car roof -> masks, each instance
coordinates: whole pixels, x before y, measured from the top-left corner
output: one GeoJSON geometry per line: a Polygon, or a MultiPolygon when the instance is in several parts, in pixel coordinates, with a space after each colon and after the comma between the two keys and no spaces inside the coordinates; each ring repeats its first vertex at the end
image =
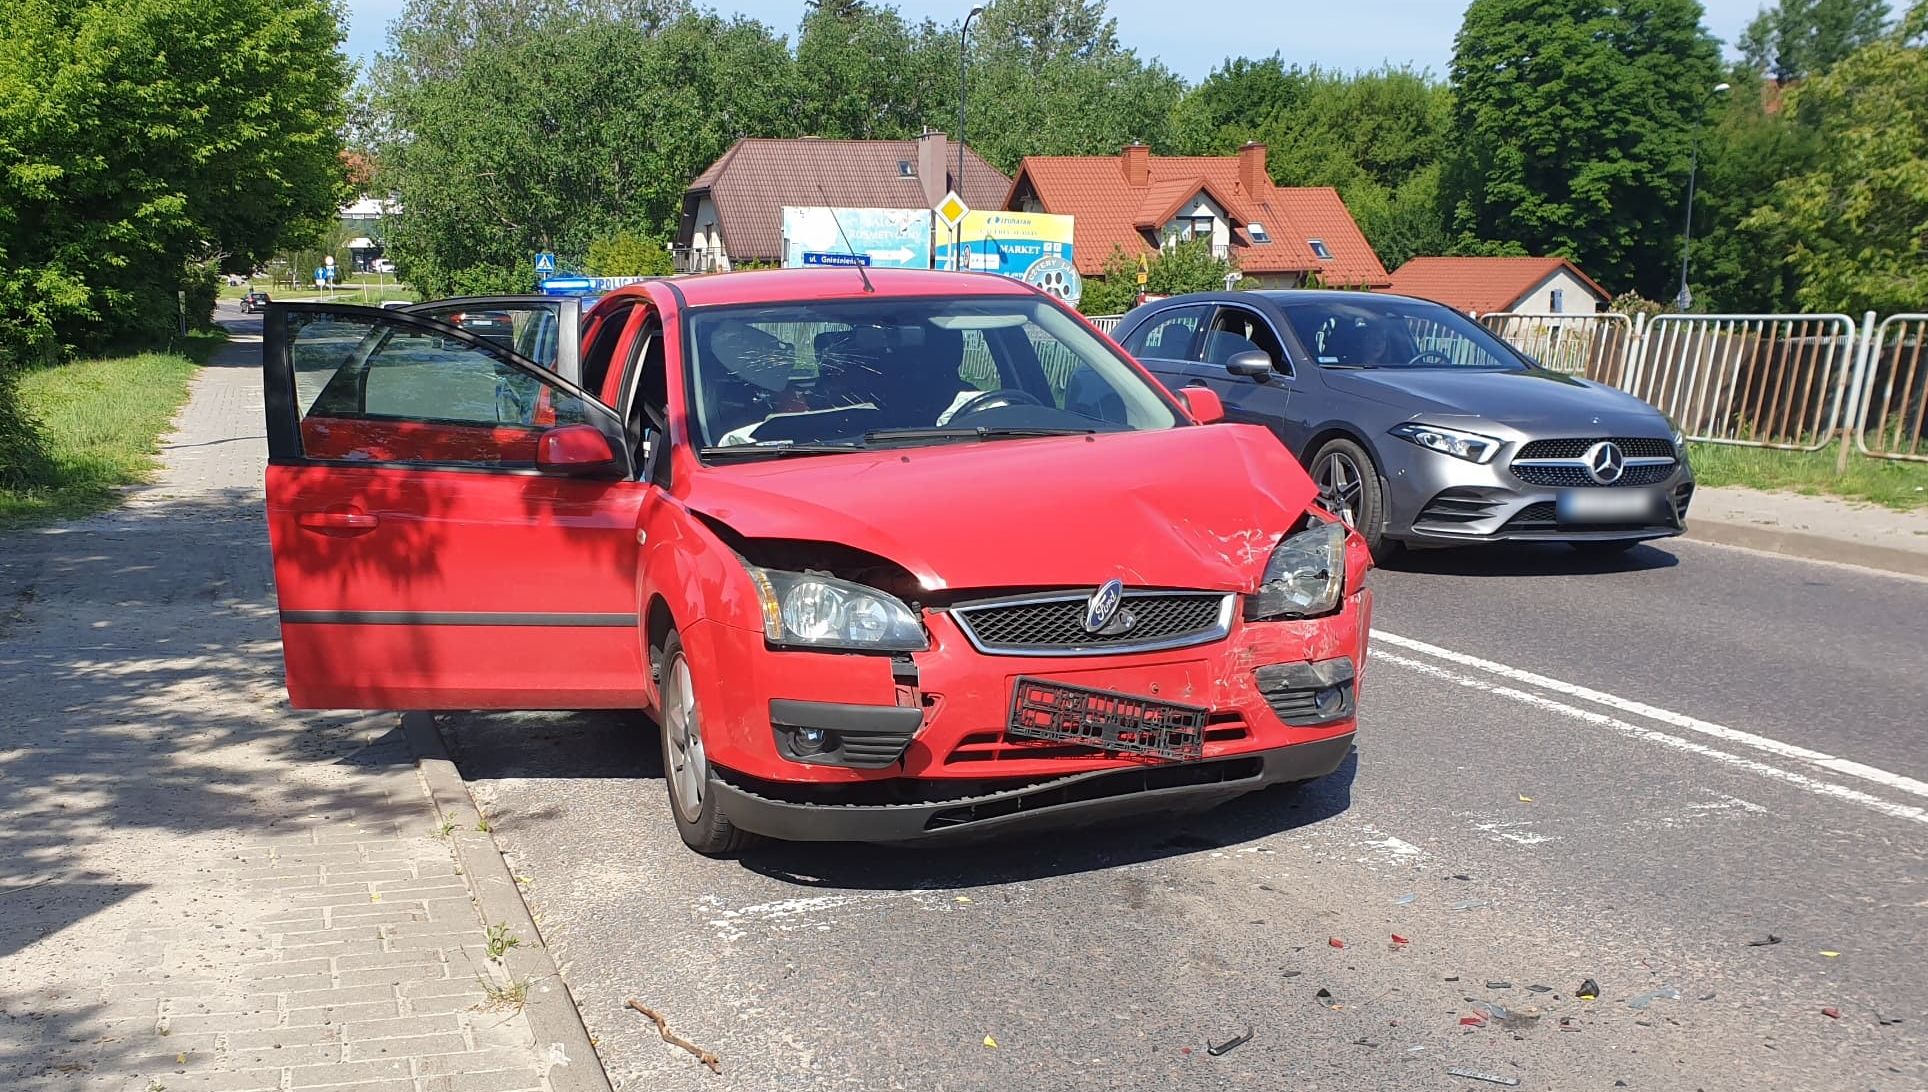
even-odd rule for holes
{"type": "MultiPolygon", "coordinates": [[[[1357,292],[1331,289],[1261,289],[1244,291],[1229,291],[1217,290],[1172,296],[1143,306],[1147,308],[1168,306],[1175,303],[1239,303],[1268,302],[1279,305],[1306,303],[1327,303],[1342,302],[1362,294],[1357,292]]],[[[1417,297],[1376,291],[1364,294],[1377,298],[1444,306],[1433,301],[1417,297]]]]}
{"type": "MultiPolygon", "coordinates": [[[[814,268],[721,273],[678,278],[670,282],[679,291],[688,307],[740,304],[802,302],[833,299],[900,298],[923,296],[1026,296],[1042,294],[1023,282],[996,274],[912,269],[866,269],[872,291],[867,291],[856,267],[818,267],[814,268]]],[[[647,286],[639,285],[617,290],[613,295],[627,293],[647,286]]]]}

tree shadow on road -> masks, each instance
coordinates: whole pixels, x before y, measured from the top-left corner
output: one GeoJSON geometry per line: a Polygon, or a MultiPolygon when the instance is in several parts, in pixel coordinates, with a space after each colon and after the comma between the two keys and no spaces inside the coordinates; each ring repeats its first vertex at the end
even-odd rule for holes
{"type": "Polygon", "coordinates": [[[1560,543],[1504,543],[1471,547],[1400,550],[1379,564],[1389,571],[1440,575],[1486,577],[1559,577],[1643,572],[1674,567],[1680,563],[1676,554],[1651,544],[1641,544],[1621,553],[1588,553],[1560,543]]]}

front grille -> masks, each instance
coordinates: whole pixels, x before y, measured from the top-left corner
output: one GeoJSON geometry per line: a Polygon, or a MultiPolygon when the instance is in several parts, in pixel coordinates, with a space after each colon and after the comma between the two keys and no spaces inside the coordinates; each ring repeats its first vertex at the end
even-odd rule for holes
{"type": "Polygon", "coordinates": [[[1665,438],[1623,437],[1548,439],[1529,441],[1513,456],[1518,459],[1580,458],[1595,444],[1610,438],[1629,457],[1673,457],[1675,453],[1671,441],[1665,438]]]}
{"type": "Polygon", "coordinates": [[[1124,633],[1104,635],[1087,632],[1083,626],[1089,592],[988,601],[951,608],[957,623],[980,651],[1005,654],[1094,654],[1144,648],[1166,648],[1218,639],[1228,631],[1225,620],[1230,594],[1210,592],[1126,592],[1121,602],[1136,623],[1124,633]]]}
{"type": "Polygon", "coordinates": [[[1565,465],[1514,465],[1511,469],[1515,477],[1528,484],[1557,487],[1650,486],[1664,481],[1675,472],[1675,465],[1671,463],[1664,465],[1626,466],[1620,478],[1610,483],[1596,482],[1584,467],[1565,465]]]}

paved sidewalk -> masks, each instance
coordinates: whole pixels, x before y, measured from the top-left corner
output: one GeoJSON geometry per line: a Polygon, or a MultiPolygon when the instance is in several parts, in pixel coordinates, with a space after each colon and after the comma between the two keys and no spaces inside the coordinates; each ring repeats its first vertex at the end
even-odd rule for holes
{"type": "Polygon", "coordinates": [[[1833,561],[1928,577],[1928,508],[1904,512],[1869,504],[1784,492],[1769,492],[1740,487],[1707,487],[1696,490],[1688,520],[1688,537],[1812,559],[1833,561]]]}
{"type": "Polygon", "coordinates": [[[257,340],[234,344],[202,375],[165,451],[166,473],[118,511],[75,524],[0,536],[0,1087],[12,1092],[230,1092],[338,1089],[355,1092],[512,1092],[549,1089],[550,1050],[534,1042],[525,1015],[500,995],[510,976],[485,951],[485,930],[394,715],[299,715],[286,709],[260,489],[264,452],[257,340]]]}

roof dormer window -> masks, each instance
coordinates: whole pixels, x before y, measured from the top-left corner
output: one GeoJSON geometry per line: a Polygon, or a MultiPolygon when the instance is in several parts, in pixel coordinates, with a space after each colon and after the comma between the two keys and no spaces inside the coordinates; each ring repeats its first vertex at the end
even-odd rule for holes
{"type": "Polygon", "coordinates": [[[1268,244],[1270,240],[1263,224],[1254,222],[1247,225],[1248,235],[1255,244],[1268,244]]]}
{"type": "Polygon", "coordinates": [[[1331,260],[1333,256],[1330,250],[1322,240],[1316,239],[1307,240],[1309,248],[1319,260],[1331,260]]]}

